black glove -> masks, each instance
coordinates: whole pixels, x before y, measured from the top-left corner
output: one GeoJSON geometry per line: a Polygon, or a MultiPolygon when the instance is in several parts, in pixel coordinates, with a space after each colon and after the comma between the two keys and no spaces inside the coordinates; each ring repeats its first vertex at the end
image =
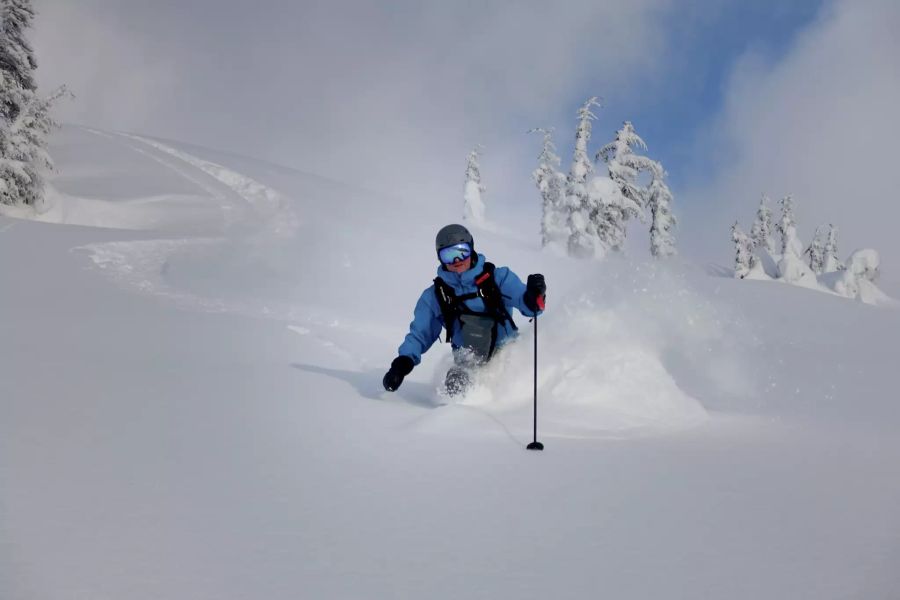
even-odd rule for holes
{"type": "Polygon", "coordinates": [[[525,304],[528,309],[535,313],[539,310],[543,310],[546,291],[547,288],[543,274],[532,274],[527,277],[526,289],[523,298],[525,304]]]}
{"type": "Polygon", "coordinates": [[[414,364],[413,359],[408,356],[402,355],[393,360],[390,368],[383,378],[383,385],[385,390],[393,392],[399,388],[405,376],[409,374],[414,369],[414,364]]]}

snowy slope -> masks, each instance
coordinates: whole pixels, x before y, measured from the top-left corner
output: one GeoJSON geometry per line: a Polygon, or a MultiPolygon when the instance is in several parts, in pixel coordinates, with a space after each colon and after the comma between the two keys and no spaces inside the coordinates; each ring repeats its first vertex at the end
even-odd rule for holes
{"type": "Polygon", "coordinates": [[[888,598],[900,590],[893,568],[900,560],[899,411],[893,393],[900,313],[792,287],[717,277],[689,264],[660,265],[624,260],[578,264],[538,253],[537,235],[476,232],[476,245],[493,262],[548,276],[550,310],[539,320],[541,436],[548,450],[537,455],[522,450],[530,435],[532,324],[518,316],[522,339],[499,356],[467,399],[450,403],[436,392],[449,351],[438,343],[395,395],[381,391],[380,379],[402,339],[416,298],[434,276],[433,233],[456,215],[424,199],[415,206],[295,171],[169,141],[67,128],[56,139],[55,205],[40,223],[0,217],[0,335],[4,341],[0,375],[0,596],[4,598],[755,598],[888,598]]]}

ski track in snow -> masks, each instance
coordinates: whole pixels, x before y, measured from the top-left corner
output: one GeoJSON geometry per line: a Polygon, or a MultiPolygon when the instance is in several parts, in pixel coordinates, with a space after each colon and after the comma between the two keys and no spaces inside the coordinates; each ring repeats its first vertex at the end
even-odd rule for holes
{"type": "MultiPolygon", "coordinates": [[[[165,282],[164,277],[169,258],[179,252],[190,252],[191,248],[211,247],[224,242],[226,238],[197,238],[147,240],[91,244],[72,249],[87,253],[95,266],[122,287],[141,293],[162,298],[181,309],[215,313],[229,313],[243,316],[304,323],[307,327],[289,326],[293,332],[307,336],[339,359],[364,367],[367,361],[329,338],[324,332],[342,329],[374,333],[366,324],[339,321],[329,312],[305,306],[280,306],[260,305],[203,296],[175,288],[165,282]]],[[[249,224],[263,227],[263,232],[283,237],[292,235],[300,225],[296,214],[279,192],[251,178],[213,162],[202,159],[152,139],[125,133],[112,133],[86,128],[92,134],[123,143],[130,149],[166,167],[202,189],[218,202],[223,214],[226,231],[249,224]]]]}
{"type": "MultiPolygon", "coordinates": [[[[120,133],[114,134],[88,128],[88,132],[109,139],[124,142],[128,148],[165,166],[202,189],[218,202],[223,212],[226,232],[238,225],[256,222],[268,227],[268,232],[281,236],[290,235],[296,230],[298,223],[293,211],[278,192],[250,178],[212,162],[203,160],[156,141],[130,134],[120,133]]],[[[271,311],[265,307],[253,310],[246,306],[230,305],[219,299],[203,298],[195,294],[175,290],[165,284],[161,277],[169,256],[178,251],[183,251],[193,244],[202,247],[222,242],[225,238],[198,237],[175,240],[168,239],[92,244],[78,248],[90,252],[93,263],[117,280],[139,290],[176,300],[180,306],[215,312],[233,312],[267,317],[271,311]]]]}
{"type": "Polygon", "coordinates": [[[232,189],[228,187],[211,183],[209,174],[198,172],[196,168],[189,168],[185,166],[184,161],[176,161],[166,154],[160,154],[158,147],[153,152],[153,147],[143,143],[137,144],[128,142],[132,140],[143,142],[140,138],[126,134],[114,134],[89,128],[85,128],[88,132],[123,144],[128,148],[164,166],[200,188],[207,193],[218,203],[223,215],[224,226],[226,230],[240,221],[239,216],[243,209],[244,199],[232,189]]]}
{"type": "Polygon", "coordinates": [[[254,318],[263,318],[295,323],[300,322],[305,325],[289,325],[288,329],[299,335],[307,336],[323,347],[326,351],[340,359],[362,367],[366,366],[366,360],[332,339],[336,330],[352,332],[356,335],[377,335],[368,324],[336,319],[330,312],[304,306],[276,305],[264,305],[207,297],[172,287],[163,278],[169,258],[176,253],[192,248],[211,247],[221,242],[215,238],[186,238],[97,243],[76,247],[71,251],[87,253],[94,266],[122,288],[163,299],[181,309],[220,314],[225,313],[254,318]]]}
{"type": "MultiPolygon", "coordinates": [[[[251,178],[213,162],[202,159],[151,139],[131,134],[121,133],[121,137],[136,141],[174,158],[207,175],[225,186],[235,195],[245,201],[258,217],[272,226],[272,232],[280,236],[289,236],[300,226],[296,214],[288,207],[284,197],[277,191],[251,178]]],[[[176,168],[180,172],[184,171],[176,168]]]]}
{"type": "Polygon", "coordinates": [[[214,313],[233,312],[241,312],[219,300],[200,297],[190,293],[172,289],[163,282],[161,276],[165,269],[166,262],[173,253],[189,246],[199,246],[215,244],[218,239],[185,238],[187,239],[174,239],[147,240],[90,244],[73,248],[74,252],[85,251],[94,265],[121,286],[141,293],[163,297],[182,309],[191,309],[214,313]]]}

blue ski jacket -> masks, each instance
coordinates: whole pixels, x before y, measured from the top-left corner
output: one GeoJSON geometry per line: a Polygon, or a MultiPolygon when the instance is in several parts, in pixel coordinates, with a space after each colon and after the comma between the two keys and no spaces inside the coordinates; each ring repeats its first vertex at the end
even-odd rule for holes
{"type": "MultiPolygon", "coordinates": [[[[410,330],[398,350],[399,355],[409,356],[417,366],[421,361],[421,357],[440,336],[445,323],[432,283],[421,295],[414,309],[414,318],[410,325],[410,330]]],[[[525,317],[532,317],[536,314],[526,306],[523,299],[526,286],[516,274],[507,267],[497,266],[494,273],[494,278],[500,289],[506,309],[512,316],[512,309],[516,307],[525,317]]],[[[455,273],[445,270],[442,266],[438,266],[437,275],[453,288],[457,296],[477,292],[476,280],[483,272],[483,266],[486,261],[484,255],[478,253],[478,261],[474,267],[462,273],[455,273]]],[[[512,328],[509,322],[503,322],[498,325],[496,346],[498,350],[502,345],[515,338],[517,331],[512,328]]],[[[475,311],[480,312],[485,310],[484,301],[477,297],[465,301],[466,306],[475,311]]],[[[451,334],[451,339],[457,339],[459,324],[458,319],[451,334]]],[[[458,349],[457,345],[452,343],[453,350],[458,349]]]]}

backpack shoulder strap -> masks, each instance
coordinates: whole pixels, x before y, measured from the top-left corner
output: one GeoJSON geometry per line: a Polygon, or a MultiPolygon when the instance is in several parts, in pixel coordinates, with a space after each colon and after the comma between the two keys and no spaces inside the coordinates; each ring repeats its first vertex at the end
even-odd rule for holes
{"type": "Polygon", "coordinates": [[[489,280],[493,280],[495,269],[495,265],[490,262],[485,262],[483,267],[482,274],[475,279],[475,283],[478,288],[481,289],[483,285],[487,285],[489,280]]]}
{"type": "Polygon", "coordinates": [[[452,329],[452,323],[457,318],[458,304],[456,294],[452,287],[439,277],[434,278],[434,288],[436,299],[440,308],[446,331],[446,342],[450,342],[450,333],[452,329]]]}
{"type": "Polygon", "coordinates": [[[488,313],[492,313],[499,322],[508,321],[513,329],[518,330],[503,301],[502,293],[494,277],[495,269],[495,265],[489,262],[485,262],[482,274],[476,278],[475,283],[478,288],[478,294],[483,300],[488,313]]]}

